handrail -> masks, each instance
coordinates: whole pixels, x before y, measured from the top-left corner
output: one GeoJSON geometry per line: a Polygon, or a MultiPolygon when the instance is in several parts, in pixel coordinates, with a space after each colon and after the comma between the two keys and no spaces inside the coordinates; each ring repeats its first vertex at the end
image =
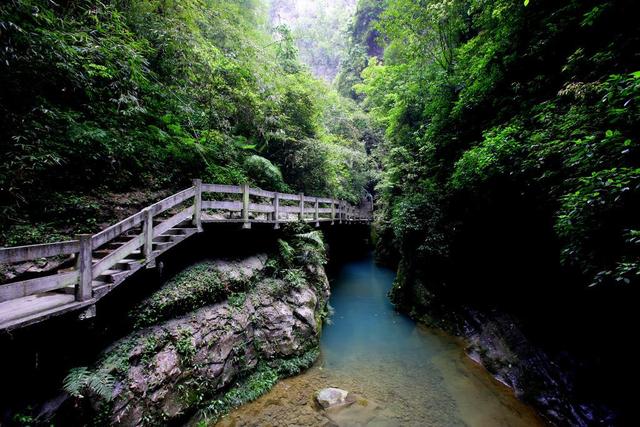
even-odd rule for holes
{"type": "Polygon", "coordinates": [[[0,303],[14,299],[75,285],[76,301],[87,301],[93,297],[92,281],[135,251],[140,250],[144,257],[144,263],[151,264],[155,256],[153,251],[154,239],[176,226],[190,219],[195,230],[202,231],[203,213],[208,211],[241,212],[241,218],[207,219],[218,222],[241,222],[244,228],[250,228],[253,222],[272,223],[276,229],[281,223],[300,220],[318,224],[322,221],[339,222],[368,221],[372,218],[371,207],[357,208],[341,200],[324,197],[315,197],[302,194],[290,194],[251,188],[247,185],[208,184],[195,179],[192,186],[151,205],[144,209],[93,235],[78,235],[74,240],[59,242],[13,247],[0,248],[0,264],[9,264],[62,255],[75,255],[77,261],[75,270],[62,273],[54,272],[46,276],[0,285],[0,303]],[[124,235],[128,241],[99,259],[94,259],[94,251],[124,235]],[[154,217],[184,203],[193,198],[192,206],[185,208],[154,225],[154,217]],[[240,195],[219,200],[202,200],[202,194],[214,193],[225,195],[240,195]],[[281,201],[289,201],[284,206],[281,201]],[[257,219],[256,214],[264,217],[257,219]]]}

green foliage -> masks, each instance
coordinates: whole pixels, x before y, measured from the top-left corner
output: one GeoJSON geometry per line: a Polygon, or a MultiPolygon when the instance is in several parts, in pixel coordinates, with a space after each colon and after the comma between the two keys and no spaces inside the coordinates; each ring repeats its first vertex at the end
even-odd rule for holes
{"type": "Polygon", "coordinates": [[[136,189],[180,189],[196,177],[211,182],[233,184],[249,182],[271,190],[294,191],[359,200],[368,179],[362,135],[370,126],[356,117],[357,109],[333,109],[333,101],[341,101],[330,87],[312,77],[298,62],[293,33],[285,27],[268,28],[264,3],[210,0],[178,2],[126,0],[94,3],[84,0],[65,6],[45,0],[10,0],[0,5],[0,190],[0,231],[4,243],[33,243],[41,229],[48,226],[64,235],[98,230],[101,219],[111,223],[114,218],[98,218],[102,206],[68,198],[136,189]],[[361,128],[347,136],[331,129],[336,113],[342,122],[361,128]],[[24,230],[25,224],[34,224],[34,230],[24,230]]]}
{"type": "Polygon", "coordinates": [[[246,300],[246,293],[242,292],[234,292],[229,295],[228,298],[229,303],[232,307],[239,308],[243,306],[246,300]]]}
{"type": "Polygon", "coordinates": [[[295,251],[293,247],[289,243],[282,239],[278,239],[279,255],[283,265],[285,266],[289,266],[293,265],[294,260],[295,256],[295,251]]]}
{"type": "MultiPolygon", "coordinates": [[[[635,57],[640,36],[637,25],[625,10],[630,2],[600,1],[537,2],[524,7],[509,0],[460,0],[426,1],[392,0],[386,3],[374,26],[385,43],[384,62],[372,55],[355,88],[372,118],[386,129],[384,142],[375,150],[383,168],[377,188],[379,193],[377,221],[378,234],[384,237],[383,252],[391,246],[401,253],[405,274],[397,283],[409,295],[419,283],[442,284],[459,275],[458,270],[474,260],[466,251],[485,230],[487,220],[507,219],[512,227],[502,242],[516,251],[526,248],[521,236],[530,229],[543,230],[546,246],[538,248],[540,253],[556,253],[557,268],[551,260],[548,269],[578,270],[585,284],[637,283],[639,265],[635,232],[638,228],[637,179],[638,166],[637,135],[640,113],[640,78],[635,57]],[[508,216],[517,206],[519,219],[508,216]],[[425,262],[432,268],[420,271],[425,262]]],[[[500,271],[500,260],[495,258],[495,265],[482,267],[500,271]]]]}
{"type": "Polygon", "coordinates": [[[71,395],[78,398],[84,397],[83,394],[90,393],[94,394],[107,401],[111,401],[115,382],[115,378],[107,372],[103,370],[90,371],[87,367],[79,367],[70,370],[69,374],[65,378],[63,384],[64,389],[71,395]]]}
{"type": "Polygon", "coordinates": [[[285,192],[289,191],[288,186],[284,183],[282,174],[279,168],[271,163],[268,159],[257,155],[253,155],[246,158],[244,163],[244,167],[248,175],[252,177],[255,184],[259,187],[274,191],[285,192]]]}
{"type": "Polygon", "coordinates": [[[176,342],[176,349],[178,353],[181,357],[182,363],[190,362],[195,354],[195,347],[193,341],[193,335],[191,329],[187,328],[184,328],[179,330],[179,336],[176,342]]]}
{"type": "Polygon", "coordinates": [[[291,289],[299,289],[303,287],[306,283],[306,279],[305,275],[303,271],[298,269],[286,269],[281,271],[281,275],[286,284],[286,288],[283,289],[283,293],[291,289]]]}
{"type": "Polygon", "coordinates": [[[482,141],[479,145],[464,152],[462,156],[455,164],[451,179],[451,184],[454,189],[472,188],[477,183],[486,181],[495,176],[503,176],[508,172],[508,168],[515,168],[517,160],[522,150],[518,140],[521,129],[517,126],[509,125],[500,129],[492,129],[486,132],[482,141]]]}

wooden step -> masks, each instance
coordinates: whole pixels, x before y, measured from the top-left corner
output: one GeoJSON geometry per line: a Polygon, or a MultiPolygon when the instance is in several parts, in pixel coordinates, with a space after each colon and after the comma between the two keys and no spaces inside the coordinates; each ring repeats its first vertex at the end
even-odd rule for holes
{"type": "Polygon", "coordinates": [[[166,235],[185,235],[190,228],[172,228],[163,233],[166,235]]]}
{"type": "Polygon", "coordinates": [[[127,273],[128,275],[129,271],[123,270],[110,269],[105,271],[96,278],[97,281],[102,281],[110,283],[114,282],[120,274],[127,273]]]}
{"type": "Polygon", "coordinates": [[[127,243],[126,241],[124,242],[112,241],[108,243],[107,243],[103,246],[105,249],[109,249],[112,251],[118,249],[127,243]]]}
{"type": "Polygon", "coordinates": [[[132,259],[125,258],[118,262],[115,266],[116,269],[123,270],[132,270],[136,265],[140,265],[141,264],[140,260],[132,259]]]}
{"type": "Polygon", "coordinates": [[[140,249],[136,249],[127,255],[127,259],[131,259],[138,260],[144,259],[144,256],[141,250],[140,249]]]}
{"type": "Polygon", "coordinates": [[[114,251],[111,249],[101,248],[103,249],[97,249],[92,251],[93,257],[94,257],[99,260],[100,259],[105,257],[114,251]]]}
{"type": "Polygon", "coordinates": [[[178,235],[172,235],[165,234],[158,236],[153,239],[153,243],[169,242],[173,242],[175,239],[179,238],[178,235]]]}
{"type": "Polygon", "coordinates": [[[173,244],[173,242],[155,242],[154,240],[153,245],[153,250],[162,250],[167,248],[173,244]]]}

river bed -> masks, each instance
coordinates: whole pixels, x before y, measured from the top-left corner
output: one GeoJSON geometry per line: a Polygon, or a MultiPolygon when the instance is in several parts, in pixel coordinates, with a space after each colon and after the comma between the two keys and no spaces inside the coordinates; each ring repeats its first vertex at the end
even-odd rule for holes
{"type": "Polygon", "coordinates": [[[321,356],[317,363],[305,373],[279,382],[269,393],[225,416],[216,425],[221,427],[254,426],[472,426],[484,427],[513,426],[540,426],[545,425],[532,409],[518,400],[508,388],[494,379],[481,367],[467,357],[460,340],[418,324],[406,316],[395,311],[387,296],[395,275],[393,271],[376,266],[371,256],[342,265],[333,281],[330,302],[335,311],[329,324],[325,324],[321,341],[321,356]],[[330,386],[345,389],[355,394],[358,400],[349,407],[326,413],[313,402],[316,390],[330,386]]]}

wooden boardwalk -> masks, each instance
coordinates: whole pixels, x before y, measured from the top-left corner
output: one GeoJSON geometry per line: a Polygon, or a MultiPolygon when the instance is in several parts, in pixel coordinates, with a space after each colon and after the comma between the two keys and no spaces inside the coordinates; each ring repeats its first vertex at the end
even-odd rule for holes
{"type": "Polygon", "coordinates": [[[71,311],[78,311],[81,317],[92,317],[95,313],[95,303],[141,268],[153,268],[158,256],[202,230],[202,223],[236,223],[247,229],[254,223],[272,224],[277,229],[282,222],[304,221],[318,225],[322,222],[345,224],[368,222],[372,219],[372,205],[369,201],[358,209],[341,200],[306,196],[302,194],[286,194],[242,186],[207,184],[195,179],[193,186],[160,201],[94,235],[78,235],[75,240],[45,244],[4,248],[0,248],[0,264],[9,264],[55,257],[72,258],[74,266],[35,278],[0,285],[0,331],[20,328],[71,311]]]}

